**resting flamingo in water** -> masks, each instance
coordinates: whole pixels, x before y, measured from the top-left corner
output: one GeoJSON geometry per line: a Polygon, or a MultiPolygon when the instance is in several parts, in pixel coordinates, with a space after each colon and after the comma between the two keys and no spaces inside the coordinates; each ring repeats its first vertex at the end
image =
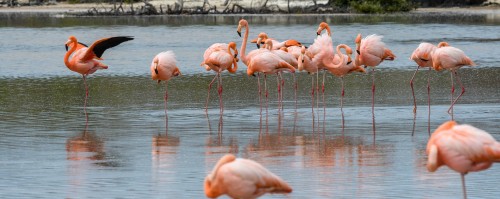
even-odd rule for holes
{"type": "Polygon", "coordinates": [[[430,136],[430,80],[430,73],[432,69],[432,56],[433,52],[438,48],[435,45],[425,42],[419,44],[419,46],[415,49],[410,57],[410,60],[414,60],[417,64],[417,68],[410,81],[410,86],[411,86],[414,105],[413,114],[414,112],[414,120],[416,119],[416,115],[417,107],[416,100],[414,92],[413,81],[415,77],[415,76],[420,68],[427,67],[429,68],[428,77],[427,87],[428,101],[428,132],[430,136]]]}
{"type": "Polygon", "coordinates": [[[165,51],[167,52],[162,52],[158,54],[154,57],[150,67],[152,79],[157,80],[158,84],[163,80],[165,83],[166,88],[165,90],[164,103],[166,122],[166,127],[168,131],[168,117],[167,112],[168,90],[168,81],[173,77],[181,75],[181,73],[177,65],[175,55],[172,51],[165,51]]]}
{"type": "MultiPolygon", "coordinates": [[[[266,40],[265,45],[264,45],[269,51],[278,56],[283,60],[290,64],[291,65],[296,69],[298,68],[298,64],[297,59],[292,53],[289,53],[286,47],[282,47],[282,49],[273,50],[273,41],[269,40],[266,40]]],[[[281,109],[282,107],[282,101],[283,99],[282,92],[284,84],[284,81],[281,75],[281,72],[278,72],[277,78],[278,88],[278,98],[281,109]]],[[[297,84],[295,76],[295,73],[292,73],[293,77],[296,86],[297,84]]],[[[296,99],[297,85],[296,87],[295,85],[295,101],[296,99]]]]}
{"type": "Polygon", "coordinates": [[[283,194],[292,193],[292,188],[285,181],[268,170],[260,164],[252,160],[240,158],[236,158],[233,154],[227,154],[220,159],[216,164],[211,173],[206,176],[204,183],[204,190],[207,197],[212,198],[216,198],[225,194],[232,198],[257,198],[267,193],[276,194],[274,193],[283,194]]]}
{"type": "Polygon", "coordinates": [[[374,108],[375,86],[375,67],[377,66],[385,60],[393,61],[396,57],[391,50],[386,47],[384,42],[381,41],[383,36],[373,34],[368,36],[361,40],[361,34],[358,34],[355,40],[356,46],[356,51],[357,53],[355,59],[355,65],[358,66],[365,65],[365,69],[368,66],[372,67],[372,120],[374,135],[375,137],[375,121],[374,108]]]}
{"type": "Polygon", "coordinates": [[[84,110],[86,114],[86,106],[88,95],[88,88],[86,82],[86,77],[100,69],[107,69],[108,66],[99,61],[105,51],[110,48],[114,47],[126,41],[133,40],[133,38],[128,36],[124,36],[112,37],[104,38],[96,41],[89,47],[82,43],[78,42],[75,36],[70,36],[68,40],[65,45],[67,51],[64,58],[64,63],[70,70],[81,74],[84,80],[85,92],[84,110]],[[70,60],[70,58],[73,53],[73,55],[70,60]]]}
{"type": "Polygon", "coordinates": [[[489,168],[495,162],[500,162],[500,143],[495,140],[490,134],[482,130],[466,124],[459,125],[454,121],[448,121],[437,128],[431,136],[428,142],[426,152],[428,156],[427,168],[429,172],[434,172],[441,166],[446,165],[451,169],[461,174],[463,193],[465,199],[466,197],[465,181],[464,176],[469,172],[481,171],[489,168]]]}
{"type": "MultiPolygon", "coordinates": [[[[341,98],[340,102],[342,119],[342,129],[344,129],[344,120],[343,108],[344,86],[344,79],[343,81],[344,76],[350,73],[354,72],[358,72],[365,73],[365,71],[363,67],[359,66],[355,66],[352,62],[351,55],[352,57],[352,48],[345,44],[339,44],[336,48],[336,53],[333,60],[334,64],[335,62],[338,64],[331,65],[327,65],[325,69],[327,70],[332,74],[338,77],[340,77],[341,81],[341,98]],[[342,54],[341,48],[345,49],[346,53],[347,54],[342,54]]],[[[323,105],[324,103],[324,96],[323,98],[323,105]]]]}
{"type": "Polygon", "coordinates": [[[447,112],[451,115],[452,120],[454,119],[453,114],[453,106],[461,96],[465,93],[465,89],[461,81],[457,70],[463,66],[476,66],[476,64],[461,50],[457,48],[450,46],[446,42],[442,42],[438,48],[434,52],[432,55],[433,67],[436,71],[440,71],[444,69],[450,70],[452,87],[451,90],[451,105],[447,112]],[[454,82],[454,75],[461,87],[462,91],[456,99],[453,99],[454,89],[455,91],[454,82]]]}
{"type": "Polygon", "coordinates": [[[237,69],[238,56],[238,52],[236,48],[236,42],[230,42],[229,44],[223,43],[216,43],[207,48],[204,54],[204,61],[200,65],[205,67],[207,71],[208,70],[212,70],[217,73],[214,78],[210,83],[208,89],[207,99],[205,109],[207,113],[211,86],[216,79],[218,79],[218,91],[220,104],[221,114],[223,110],[222,91],[222,82],[221,73],[225,70],[231,73],[235,73],[237,69]]]}
{"type": "Polygon", "coordinates": [[[286,40],[282,42],[280,42],[272,38],[269,38],[267,34],[264,32],[260,32],[257,38],[252,40],[251,43],[256,43],[258,49],[262,47],[259,45],[265,44],[266,41],[269,40],[272,42],[272,50],[277,50],[282,48],[283,47],[298,46],[302,46],[302,45],[299,41],[292,39],[286,40]]]}
{"type": "MultiPolygon", "coordinates": [[[[245,27],[245,31],[241,47],[240,48],[240,57],[242,61],[247,67],[247,74],[250,76],[255,76],[255,73],[263,73],[264,77],[266,93],[266,103],[267,101],[267,83],[266,85],[267,74],[276,74],[280,71],[287,70],[293,73],[295,72],[295,68],[291,65],[267,49],[264,48],[260,49],[254,50],[247,56],[245,52],[248,38],[249,30],[248,22],[244,19],[240,19],[237,31],[238,35],[241,36],[241,29],[245,27]]],[[[260,84],[258,81],[259,87],[259,102],[260,100],[260,84]]]]}

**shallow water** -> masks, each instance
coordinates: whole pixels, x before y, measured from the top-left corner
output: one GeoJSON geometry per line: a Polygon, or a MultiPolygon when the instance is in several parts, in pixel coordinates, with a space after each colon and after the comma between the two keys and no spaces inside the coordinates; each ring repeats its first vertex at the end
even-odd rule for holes
{"type": "MultiPolygon", "coordinates": [[[[256,160],[290,183],[295,191],[288,198],[461,198],[460,175],[444,167],[432,174],[425,169],[427,133],[426,69],[418,73],[415,85],[419,105],[416,119],[415,136],[411,136],[413,128],[412,98],[409,83],[416,65],[407,59],[422,40],[434,43],[444,40],[461,49],[480,66],[473,68],[465,67],[459,71],[467,91],[455,107],[455,118],[460,123],[468,123],[484,129],[500,140],[498,125],[500,118],[500,61],[499,57],[500,29],[496,23],[448,18],[443,23],[386,17],[370,20],[355,17],[309,16],[305,20],[300,16],[248,16],[251,36],[263,31],[278,39],[295,38],[308,45],[314,40],[317,25],[322,19],[331,22],[334,33],[334,42],[354,46],[353,40],[358,32],[364,35],[375,33],[385,35],[384,40],[397,56],[397,61],[381,63],[376,72],[376,137],[373,136],[371,113],[371,73],[346,76],[346,95],[344,100],[345,128],[343,135],[339,105],[340,80],[327,74],[326,89],[326,113],[321,106],[312,113],[310,92],[311,76],[303,73],[298,74],[299,84],[297,108],[295,106],[292,77],[286,74],[284,111],[277,111],[275,77],[268,77],[270,93],[268,110],[260,110],[255,77],[246,77],[244,64],[240,62],[237,74],[223,74],[225,111],[221,122],[216,91],[212,90],[208,119],[204,111],[207,85],[214,76],[200,67],[203,51],[214,42],[242,41],[235,32],[240,16],[208,17],[168,17],[60,18],[48,16],[43,23],[36,21],[30,26],[27,17],[21,26],[10,20],[1,26],[0,49],[0,152],[0,198],[203,198],[202,182],[217,160],[226,153],[256,160]],[[64,43],[69,35],[74,35],[85,43],[107,36],[131,35],[136,38],[108,51],[103,55],[110,69],[96,72],[89,79],[88,125],[83,110],[84,91],[82,78],[63,65],[64,43]],[[163,101],[165,86],[149,79],[149,65],[153,56],[163,50],[174,50],[183,75],[168,82],[168,127],[166,131],[163,101]]],[[[432,113],[431,130],[451,118],[446,112],[449,105],[450,77],[448,72],[433,72],[431,76],[432,113]]],[[[487,171],[466,175],[468,195],[475,198],[495,198],[500,192],[497,188],[499,167],[495,165],[487,171]]],[[[264,198],[286,198],[286,196],[272,195],[264,198]]]]}

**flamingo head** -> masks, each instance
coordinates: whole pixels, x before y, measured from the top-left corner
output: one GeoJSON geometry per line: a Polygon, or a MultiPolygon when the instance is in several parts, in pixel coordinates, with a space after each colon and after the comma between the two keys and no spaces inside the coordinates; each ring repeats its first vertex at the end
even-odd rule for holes
{"type": "Polygon", "coordinates": [[[241,30],[243,27],[248,25],[248,23],[245,19],[241,19],[239,22],[239,24],[237,30],[238,35],[241,37],[241,30]]]}
{"type": "Polygon", "coordinates": [[[441,42],[438,44],[438,48],[450,46],[447,42],[441,42]]]}
{"type": "Polygon", "coordinates": [[[235,42],[230,42],[228,45],[230,50],[231,48],[234,52],[233,56],[235,60],[235,62],[238,62],[239,61],[238,57],[238,53],[237,46],[235,42]]]}
{"type": "Polygon", "coordinates": [[[356,47],[356,51],[359,56],[360,54],[360,50],[361,38],[361,34],[358,34],[355,40],[356,47]]]}
{"type": "Polygon", "coordinates": [[[331,32],[329,27],[327,23],[325,22],[321,22],[318,28],[316,33],[317,33],[318,36],[322,34],[320,33],[325,29],[326,29],[329,36],[331,36],[331,32]]]}
{"type": "Polygon", "coordinates": [[[345,48],[348,59],[347,60],[347,65],[351,64],[352,62],[351,55],[352,57],[352,48],[350,48],[350,47],[346,45],[346,46],[345,48]]]}
{"type": "Polygon", "coordinates": [[[68,51],[68,47],[73,44],[78,42],[77,41],[77,40],[75,36],[70,36],[68,39],[68,40],[65,44],[66,51],[68,51]]]}
{"type": "Polygon", "coordinates": [[[182,75],[179,69],[176,67],[172,72],[172,76],[178,76],[182,75]]]}
{"type": "Polygon", "coordinates": [[[258,38],[256,40],[256,44],[257,48],[261,48],[260,47],[261,44],[265,44],[265,43],[268,39],[268,37],[266,33],[262,32],[260,34],[259,32],[258,38]]]}

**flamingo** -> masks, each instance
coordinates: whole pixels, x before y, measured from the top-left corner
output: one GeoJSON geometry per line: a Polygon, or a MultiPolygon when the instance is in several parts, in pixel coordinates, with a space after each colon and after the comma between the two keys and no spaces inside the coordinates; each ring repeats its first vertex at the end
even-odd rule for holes
{"type": "Polygon", "coordinates": [[[429,68],[427,88],[428,100],[428,133],[430,136],[430,80],[430,72],[432,68],[432,53],[438,48],[434,45],[429,43],[424,42],[419,44],[419,46],[415,49],[410,57],[410,60],[414,60],[417,64],[417,68],[410,81],[410,86],[411,86],[414,105],[413,114],[414,112],[414,120],[416,117],[416,113],[417,107],[416,100],[414,92],[413,82],[414,78],[420,67],[427,67],[429,68]]]}
{"type": "MultiPolygon", "coordinates": [[[[341,99],[340,101],[342,117],[342,129],[344,129],[344,119],[343,108],[344,86],[344,76],[350,73],[354,72],[358,72],[365,73],[365,69],[363,67],[354,65],[351,59],[352,51],[351,47],[345,44],[339,44],[336,48],[336,53],[338,54],[335,54],[333,62],[337,62],[337,64],[332,65],[328,65],[325,69],[329,71],[332,74],[338,77],[340,77],[341,81],[342,88],[341,91],[341,99]],[[340,49],[342,48],[345,49],[347,55],[343,54],[340,49]]],[[[323,105],[324,103],[324,95],[323,97],[323,105]]]]}
{"type": "MultiPolygon", "coordinates": [[[[314,63],[313,62],[311,57],[309,55],[311,54],[306,50],[305,46],[300,47],[300,52],[298,60],[298,67],[299,71],[303,71],[304,70],[310,74],[313,74],[318,72],[318,66],[314,63]]],[[[314,76],[311,76],[311,84],[312,82],[311,91],[312,107],[313,117],[314,115],[314,97],[315,93],[314,82],[314,76]]]]}
{"type": "Polygon", "coordinates": [[[365,65],[365,69],[368,66],[372,67],[372,120],[374,135],[375,137],[375,121],[374,108],[375,86],[375,67],[385,60],[393,61],[396,57],[390,49],[386,48],[385,43],[381,42],[383,36],[373,34],[368,36],[361,40],[361,34],[358,34],[355,40],[356,46],[356,50],[357,54],[355,58],[355,65],[358,66],[365,65]]]}
{"type": "Polygon", "coordinates": [[[218,85],[218,91],[220,103],[221,114],[223,109],[222,96],[222,79],[220,73],[226,70],[231,73],[235,73],[237,69],[237,62],[239,61],[237,57],[238,53],[235,42],[230,42],[229,44],[223,43],[216,43],[207,48],[204,54],[204,61],[200,64],[208,70],[212,70],[217,73],[214,78],[210,83],[208,88],[208,92],[206,104],[205,109],[206,113],[208,110],[208,105],[211,87],[216,78],[219,78],[218,85]],[[234,53],[231,51],[233,49],[234,53]]]}
{"type": "Polygon", "coordinates": [[[258,49],[259,47],[260,49],[260,45],[265,43],[268,40],[272,41],[273,46],[272,48],[273,50],[277,50],[283,47],[298,46],[302,46],[302,45],[299,41],[292,39],[286,40],[282,42],[280,42],[272,38],[269,38],[267,34],[265,32],[261,32],[260,34],[259,32],[258,38],[252,40],[251,43],[256,43],[258,49]]]}
{"type": "Polygon", "coordinates": [[[500,143],[498,142],[487,132],[472,126],[464,124],[459,125],[454,121],[448,121],[438,127],[431,136],[428,142],[426,152],[428,156],[427,168],[429,172],[434,172],[441,166],[446,165],[451,169],[461,174],[462,186],[464,198],[466,198],[465,180],[464,176],[469,172],[481,171],[487,169],[495,162],[500,162],[500,143]]]}
{"type": "MultiPolygon", "coordinates": [[[[244,36],[240,50],[241,54],[240,56],[242,61],[247,67],[247,74],[250,76],[255,76],[255,73],[263,73],[266,92],[266,108],[267,106],[267,94],[268,96],[266,80],[267,82],[267,74],[276,74],[282,70],[288,70],[293,73],[295,72],[295,68],[291,65],[267,49],[265,48],[254,50],[247,56],[245,52],[248,38],[249,28],[248,23],[245,19],[241,19],[238,26],[237,31],[238,35],[241,37],[241,29],[245,28],[244,36]]],[[[260,84],[258,81],[259,87],[259,101],[260,99],[260,84]]]]}
{"type": "Polygon", "coordinates": [[[157,80],[158,84],[163,80],[165,83],[166,88],[165,90],[164,103],[166,122],[166,127],[168,130],[168,117],[167,112],[168,90],[168,81],[173,77],[181,75],[180,71],[176,64],[176,60],[175,55],[172,51],[165,51],[167,52],[162,52],[158,54],[154,57],[150,67],[152,79],[157,80]]]}
{"type": "MultiPolygon", "coordinates": [[[[266,48],[274,54],[280,57],[281,59],[285,61],[291,65],[296,69],[298,68],[298,64],[297,59],[292,53],[289,53],[286,47],[282,47],[281,49],[277,50],[273,50],[273,41],[268,39],[265,43],[265,48],[266,48]]],[[[282,88],[280,87],[284,86],[284,81],[281,76],[281,74],[279,71],[277,78],[278,76],[278,97],[279,99],[281,105],[282,103],[282,88]],[[281,79],[281,85],[280,82],[280,77],[281,79]]],[[[296,99],[297,86],[295,86],[295,101],[296,99]]],[[[295,76],[294,72],[293,75],[295,81],[295,85],[298,85],[297,84],[295,76]]]]}
{"type": "Polygon", "coordinates": [[[207,197],[212,198],[216,198],[225,194],[232,198],[256,198],[268,193],[272,194],[277,193],[284,194],[291,193],[292,189],[289,184],[268,170],[260,164],[252,160],[240,158],[236,158],[233,154],[227,154],[220,159],[216,164],[211,173],[207,175],[204,181],[204,190],[207,197]]]}
{"type": "Polygon", "coordinates": [[[453,114],[453,107],[460,97],[465,93],[465,89],[461,81],[457,70],[463,66],[476,66],[476,64],[461,50],[457,48],[450,46],[445,42],[441,42],[432,55],[433,67],[436,71],[440,71],[444,69],[450,70],[452,87],[451,88],[451,105],[448,110],[448,114],[450,114],[452,120],[454,119],[453,114]],[[454,90],[455,90],[453,78],[456,76],[456,78],[461,87],[462,91],[456,99],[453,99],[454,90]]]}
{"type": "Polygon", "coordinates": [[[133,40],[133,38],[128,36],[124,36],[112,37],[104,38],[96,41],[89,47],[82,43],[78,42],[75,36],[70,36],[68,40],[65,45],[67,51],[64,57],[64,63],[70,70],[81,74],[83,78],[85,88],[85,92],[84,109],[86,116],[86,108],[87,100],[89,92],[86,82],[86,77],[100,69],[107,69],[108,66],[99,61],[106,50],[110,48],[114,47],[126,41],[133,40]],[[72,58],[69,57],[73,54],[72,58]]]}

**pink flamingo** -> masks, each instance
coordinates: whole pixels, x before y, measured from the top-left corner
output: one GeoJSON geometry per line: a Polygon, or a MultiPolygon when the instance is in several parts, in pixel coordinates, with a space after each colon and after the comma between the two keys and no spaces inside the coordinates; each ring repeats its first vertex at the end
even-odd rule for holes
{"type": "MultiPolygon", "coordinates": [[[[281,59],[285,61],[291,65],[296,69],[298,68],[297,58],[291,53],[289,53],[286,47],[282,47],[282,49],[274,50],[273,49],[273,41],[268,39],[265,43],[265,48],[266,48],[274,54],[280,57],[281,59]]],[[[282,77],[281,76],[281,72],[279,72],[277,76],[278,80],[278,97],[281,109],[282,107],[282,102],[283,98],[282,93],[282,88],[284,85],[284,81],[282,77]]],[[[297,86],[295,86],[295,99],[296,101],[296,96],[297,86]]],[[[292,73],[292,74],[294,78],[296,81],[295,74],[296,73],[292,73]]],[[[297,82],[295,81],[295,85],[297,85],[297,82]]]]}
{"type": "Polygon", "coordinates": [[[216,164],[211,173],[206,176],[204,183],[204,188],[206,196],[210,198],[216,198],[225,194],[232,198],[256,198],[268,193],[274,194],[275,193],[287,194],[292,192],[292,188],[283,180],[268,170],[260,164],[252,160],[240,158],[236,158],[233,154],[227,154],[220,159],[216,164]]]}
{"type": "Polygon", "coordinates": [[[261,32],[260,34],[259,32],[258,38],[252,40],[251,43],[256,43],[258,49],[259,47],[260,49],[260,45],[265,43],[268,40],[272,41],[272,46],[273,44],[272,50],[277,50],[282,48],[283,47],[298,46],[302,46],[302,44],[296,40],[292,39],[286,40],[282,42],[280,42],[272,38],[269,38],[267,34],[263,32],[261,32]]]}
{"type": "Polygon", "coordinates": [[[204,61],[200,65],[205,67],[207,71],[208,70],[212,70],[217,73],[214,78],[210,83],[208,89],[207,99],[205,109],[206,113],[208,110],[208,105],[211,87],[216,78],[218,81],[218,93],[219,95],[221,114],[223,110],[222,93],[222,82],[221,73],[225,70],[231,73],[235,73],[237,69],[237,62],[239,61],[237,57],[238,53],[235,42],[230,42],[229,44],[223,43],[216,43],[212,45],[205,51],[204,56],[204,61]],[[233,49],[234,53],[231,51],[233,49]]]}
{"type": "Polygon", "coordinates": [[[411,86],[414,105],[413,114],[414,112],[414,121],[416,118],[416,113],[417,107],[416,100],[414,92],[413,81],[420,67],[427,67],[429,68],[428,77],[427,87],[428,101],[428,132],[430,136],[430,80],[430,74],[432,67],[432,53],[438,48],[434,45],[429,43],[424,42],[419,44],[419,46],[415,49],[410,57],[410,59],[416,62],[417,64],[417,68],[410,81],[410,86],[411,86]]]}
{"type": "Polygon", "coordinates": [[[166,88],[165,91],[164,102],[166,122],[166,129],[168,129],[168,117],[167,112],[168,90],[168,82],[172,77],[181,75],[180,71],[176,64],[175,54],[171,51],[165,51],[167,52],[162,52],[158,54],[154,57],[150,67],[152,79],[157,80],[158,84],[163,80],[165,83],[166,88]]]}
{"type": "Polygon", "coordinates": [[[368,66],[372,67],[372,120],[374,135],[375,137],[375,121],[374,108],[375,86],[375,67],[385,60],[390,60],[390,61],[394,60],[396,56],[392,52],[390,49],[386,48],[385,44],[381,40],[383,36],[373,34],[368,36],[361,40],[361,34],[358,34],[355,40],[356,46],[356,50],[357,54],[355,58],[355,65],[358,66],[364,65],[366,69],[367,65],[368,66]]]}
{"type": "Polygon", "coordinates": [[[495,140],[490,134],[482,130],[469,125],[459,125],[454,121],[448,121],[437,128],[431,136],[428,142],[426,152],[428,156],[427,169],[431,172],[435,172],[441,165],[446,165],[451,169],[461,174],[462,186],[464,198],[466,198],[465,180],[464,176],[469,172],[481,171],[487,169],[495,162],[500,162],[500,143],[495,140]]]}
{"type": "Polygon", "coordinates": [[[114,47],[126,41],[133,40],[133,37],[124,36],[104,38],[96,41],[88,48],[87,45],[78,42],[75,36],[70,36],[68,40],[65,45],[67,51],[64,58],[64,62],[67,67],[72,71],[82,74],[85,88],[85,94],[84,109],[86,116],[86,107],[88,95],[89,91],[86,82],[86,77],[100,69],[106,69],[109,67],[99,61],[103,59],[101,57],[105,51],[110,48],[114,47]],[[72,58],[69,57],[73,54],[72,58]]]}
{"type": "MultiPolygon", "coordinates": [[[[266,108],[267,106],[267,98],[268,94],[267,89],[267,74],[275,74],[283,69],[287,69],[294,74],[295,68],[267,49],[264,48],[260,49],[254,50],[247,56],[245,52],[248,38],[249,28],[248,23],[245,19],[241,19],[238,26],[237,31],[238,35],[241,36],[241,29],[245,27],[245,32],[241,47],[240,48],[241,55],[240,56],[242,61],[247,67],[247,74],[254,77],[256,72],[260,73],[264,73],[264,78],[266,97],[266,108]]],[[[259,87],[259,102],[260,100],[260,84],[258,81],[259,87]]]]}
{"type": "MultiPolygon", "coordinates": [[[[341,99],[340,101],[342,117],[342,129],[344,129],[344,123],[343,102],[343,98],[345,93],[344,90],[344,76],[350,73],[354,72],[358,72],[365,73],[365,71],[363,67],[359,66],[355,66],[352,62],[351,58],[352,54],[352,49],[348,46],[344,44],[339,44],[336,48],[336,53],[338,54],[335,54],[333,62],[337,62],[337,64],[332,65],[328,65],[325,69],[329,71],[332,74],[338,77],[340,77],[341,81],[341,99]],[[340,49],[342,48],[345,49],[346,53],[347,54],[343,54],[340,49]]],[[[323,97],[323,105],[324,103],[324,95],[323,97]]]]}
{"type": "Polygon", "coordinates": [[[463,51],[457,48],[450,46],[445,42],[442,42],[432,55],[433,67],[436,71],[440,71],[444,69],[450,70],[452,87],[451,90],[451,105],[447,112],[451,115],[452,120],[454,119],[453,114],[453,106],[461,96],[465,93],[465,89],[461,81],[457,70],[463,66],[477,66],[469,57],[467,57],[463,51]],[[455,90],[453,78],[456,76],[456,78],[461,87],[462,91],[456,99],[453,99],[454,90],[455,90]]]}
{"type": "MultiPolygon", "coordinates": [[[[304,70],[310,74],[313,74],[318,72],[318,66],[312,61],[311,54],[305,47],[306,46],[302,46],[300,50],[300,52],[298,60],[298,68],[299,72],[304,70]]],[[[314,116],[314,99],[315,93],[314,76],[311,76],[311,99],[313,118],[314,116]]]]}

